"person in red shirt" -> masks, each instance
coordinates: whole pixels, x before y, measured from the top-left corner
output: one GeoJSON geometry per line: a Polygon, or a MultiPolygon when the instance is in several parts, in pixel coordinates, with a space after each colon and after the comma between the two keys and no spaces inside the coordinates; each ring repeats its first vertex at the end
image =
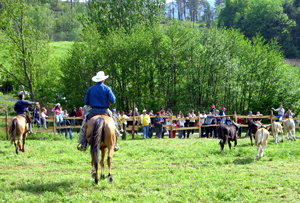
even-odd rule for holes
{"type": "MultiPolygon", "coordinates": [[[[78,111],[76,113],[76,117],[83,117],[84,114],[83,109],[81,106],[78,111]]],[[[83,120],[84,119],[78,119],[77,121],[77,125],[80,125],[81,127],[83,120]]]]}
{"type": "MultiPolygon", "coordinates": [[[[242,125],[244,123],[244,119],[242,118],[238,118],[237,121],[237,123],[242,125]]],[[[240,127],[238,131],[238,135],[240,139],[241,137],[242,127],[240,127]]]]}

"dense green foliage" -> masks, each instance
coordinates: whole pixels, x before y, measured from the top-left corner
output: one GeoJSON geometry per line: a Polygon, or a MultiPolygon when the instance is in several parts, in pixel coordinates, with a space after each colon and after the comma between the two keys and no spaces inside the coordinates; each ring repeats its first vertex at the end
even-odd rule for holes
{"type": "Polygon", "coordinates": [[[117,96],[117,108],[126,110],[135,107],[157,109],[161,107],[170,107],[176,110],[181,109],[187,111],[191,108],[200,110],[209,108],[211,104],[215,103],[219,106],[226,106],[230,112],[237,111],[241,113],[249,109],[255,109],[268,112],[271,106],[277,106],[282,102],[289,108],[295,109],[299,105],[298,76],[299,70],[285,71],[291,68],[284,65],[278,46],[274,42],[266,44],[264,39],[258,36],[248,41],[239,31],[219,29],[202,29],[194,28],[191,24],[175,21],[163,26],[157,26],[151,29],[140,26],[133,30],[130,34],[120,31],[112,32],[104,38],[100,38],[95,27],[90,26],[85,35],[85,43],[81,42],[75,44],[69,56],[62,64],[65,69],[65,87],[68,91],[67,100],[73,105],[82,105],[87,88],[93,84],[91,78],[100,70],[111,76],[106,82],[113,90],[117,96]],[[289,91],[289,97],[285,96],[289,91]]]}
{"type": "Polygon", "coordinates": [[[225,0],[225,6],[220,10],[218,18],[218,25],[222,27],[231,28],[239,28],[244,33],[246,37],[254,38],[258,32],[259,34],[269,41],[277,39],[283,50],[285,55],[290,58],[299,57],[300,50],[299,37],[298,31],[300,26],[299,21],[300,12],[299,7],[300,6],[297,0],[225,0]]]}
{"type": "MultiPolygon", "coordinates": [[[[296,202],[299,198],[299,164],[300,158],[299,141],[286,141],[277,145],[271,137],[265,155],[260,161],[256,161],[256,147],[250,145],[249,138],[239,139],[237,148],[230,150],[226,145],[224,152],[220,152],[220,147],[217,139],[158,139],[144,140],[138,139],[134,140],[120,141],[120,150],[113,155],[112,173],[114,177],[114,182],[111,186],[106,179],[100,181],[99,186],[95,185],[91,176],[91,157],[89,152],[77,152],[75,141],[66,140],[63,136],[54,141],[50,135],[44,135],[45,140],[41,140],[39,135],[32,135],[28,137],[26,152],[15,155],[14,146],[8,141],[0,140],[0,189],[0,202],[7,202],[152,202],[296,202]]],[[[107,166],[105,161],[105,175],[108,174],[107,166]]],[[[75,139],[79,138],[75,134],[75,139]]]]}
{"type": "MultiPolygon", "coordinates": [[[[288,36],[294,22],[287,13],[287,9],[295,19],[298,11],[294,10],[298,5],[295,1],[288,1],[283,8],[281,2],[277,1],[270,4],[266,11],[274,13],[267,19],[272,28],[267,30],[263,20],[259,21],[263,32],[256,34],[253,30],[258,26],[238,17],[247,13],[247,19],[256,19],[263,14],[258,8],[266,6],[264,2],[240,1],[228,1],[218,0],[215,4],[220,12],[219,22],[232,22],[224,17],[233,17],[229,13],[240,8],[231,21],[244,26],[244,30],[208,28],[198,25],[200,16],[181,10],[184,19],[191,19],[193,22],[175,20],[159,24],[165,20],[165,5],[163,0],[157,1],[134,0],[126,1],[91,1],[88,5],[73,1],[65,2],[44,0],[39,2],[19,0],[22,4],[10,4],[16,9],[6,9],[4,2],[0,5],[2,18],[0,61],[0,79],[2,92],[11,92],[16,95],[21,89],[20,84],[24,84],[26,90],[31,92],[31,98],[41,102],[62,103],[64,107],[83,106],[86,90],[94,83],[90,80],[100,69],[111,76],[106,82],[111,86],[117,97],[116,108],[126,110],[137,107],[157,110],[162,107],[169,107],[176,111],[180,109],[188,111],[192,108],[199,110],[209,110],[211,103],[216,103],[218,107],[226,106],[229,114],[235,111],[243,114],[249,110],[259,110],[269,115],[269,109],[282,103],[286,109],[292,109],[297,112],[299,108],[299,69],[283,64],[283,55],[279,49],[285,38],[277,33],[284,33],[288,36]],[[67,36],[72,32],[76,33],[76,41],[65,56],[68,45],[48,43],[52,33],[63,33],[67,36]],[[18,37],[17,22],[13,15],[23,16],[25,32],[18,37]],[[8,33],[13,33],[17,43],[12,43],[8,33]],[[24,50],[18,50],[18,43],[25,42],[24,50]],[[276,14],[280,14],[278,24],[273,22],[276,14]],[[256,9],[243,9],[247,4],[256,9]],[[53,50],[57,45],[59,52],[53,54],[53,50]],[[269,36],[265,41],[264,34],[269,36]],[[30,70],[27,77],[26,69],[30,70]],[[234,9],[229,10],[230,4],[234,9]],[[277,43],[273,38],[278,38],[277,43]],[[280,32],[274,32],[280,28],[280,32]]],[[[207,1],[191,1],[189,5],[182,1],[175,1],[185,9],[192,8],[198,9],[207,1]]]]}

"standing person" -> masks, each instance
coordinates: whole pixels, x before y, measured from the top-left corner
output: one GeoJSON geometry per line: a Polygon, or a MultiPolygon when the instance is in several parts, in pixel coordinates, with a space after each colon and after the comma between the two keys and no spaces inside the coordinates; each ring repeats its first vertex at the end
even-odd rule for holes
{"type": "MultiPolygon", "coordinates": [[[[109,87],[104,84],[106,79],[110,76],[106,76],[103,71],[99,71],[96,76],[95,75],[92,79],[96,84],[88,89],[85,99],[85,104],[90,107],[91,107],[91,111],[87,117],[87,119],[89,119],[95,115],[98,114],[105,114],[109,115],[109,107],[110,105],[115,103],[116,102],[116,98],[110,87],[109,87]]],[[[78,150],[85,151],[87,147],[87,142],[85,133],[84,126],[82,126],[80,132],[79,146],[80,145],[82,145],[77,147],[78,150]]],[[[119,147],[117,141],[117,135],[116,137],[116,142],[114,148],[115,151],[119,150],[119,147]]]]}
{"type": "Polygon", "coordinates": [[[122,139],[125,140],[126,140],[126,131],[127,121],[129,118],[125,113],[125,111],[122,111],[120,116],[121,124],[122,122],[123,132],[122,139]]]}
{"type": "Polygon", "coordinates": [[[164,121],[162,117],[161,116],[161,112],[158,112],[155,118],[154,119],[154,124],[156,131],[156,136],[157,138],[161,138],[162,137],[163,125],[164,121]]]}
{"type": "MultiPolygon", "coordinates": [[[[191,110],[190,115],[189,127],[194,127],[195,125],[195,119],[196,115],[194,111],[195,110],[191,110]]],[[[194,134],[194,129],[190,130],[191,132],[191,134],[194,134]]]]}
{"type": "MultiPolygon", "coordinates": [[[[68,137],[68,133],[70,138],[72,141],[73,139],[72,132],[72,128],[66,128],[64,129],[65,131],[65,136],[66,140],[68,137]]],[[[71,127],[71,120],[69,119],[65,119],[65,126],[69,127],[70,125],[71,127]]],[[[65,110],[64,115],[64,117],[68,117],[69,116],[67,110],[65,110]]]]}
{"type": "Polygon", "coordinates": [[[202,111],[201,115],[200,113],[200,118],[201,132],[201,137],[205,137],[203,136],[204,134],[204,127],[201,126],[205,125],[205,121],[207,117],[206,112],[204,111],[202,111]]]}
{"type": "MultiPolygon", "coordinates": [[[[224,107],[222,107],[222,110],[219,115],[222,116],[226,116],[226,112],[225,114],[226,108],[224,107]]],[[[225,123],[226,117],[222,117],[221,119],[222,123],[225,123]]]]}
{"type": "Polygon", "coordinates": [[[143,130],[143,135],[144,139],[147,139],[149,136],[149,130],[151,123],[150,116],[148,115],[146,110],[144,108],[143,113],[140,117],[140,123],[142,124],[143,130]]]}
{"type": "MultiPolygon", "coordinates": [[[[163,120],[163,124],[166,124],[166,118],[164,117],[166,114],[163,108],[162,108],[160,112],[160,116],[161,116],[163,120]]],[[[162,138],[164,138],[164,134],[167,132],[165,127],[163,125],[162,128],[162,138]]]]}
{"type": "MultiPolygon", "coordinates": [[[[185,118],[186,119],[184,125],[184,127],[189,127],[190,119],[191,116],[189,112],[185,118]]],[[[190,132],[189,128],[188,130],[183,130],[183,138],[185,138],[185,132],[187,132],[187,138],[189,138],[190,132]]]]}
{"type": "MultiPolygon", "coordinates": [[[[170,116],[172,116],[173,115],[172,110],[168,108],[166,115],[169,117],[170,116]]],[[[172,120],[171,120],[168,118],[166,120],[166,125],[171,126],[172,124],[172,120]]],[[[171,131],[171,130],[168,131],[169,137],[170,138],[172,138],[171,131]]]]}
{"type": "Polygon", "coordinates": [[[249,121],[253,122],[253,115],[252,111],[249,111],[249,114],[247,116],[250,118],[247,118],[247,123],[251,122],[249,121]]]}
{"type": "MultiPolygon", "coordinates": [[[[79,107],[79,109],[76,113],[76,117],[84,117],[84,115],[83,108],[81,107],[79,107]]],[[[82,125],[83,119],[78,119],[77,121],[77,125],[82,125]]]]}
{"type": "Polygon", "coordinates": [[[42,107],[41,112],[41,123],[44,129],[47,129],[46,119],[48,118],[47,113],[47,109],[44,107],[42,107]]]}
{"type": "Polygon", "coordinates": [[[29,129],[28,133],[32,133],[32,126],[31,121],[28,110],[28,106],[32,105],[36,105],[38,103],[25,100],[25,95],[23,94],[19,94],[18,96],[20,100],[18,100],[14,106],[14,110],[16,111],[16,115],[23,115],[26,119],[29,125],[29,129]]]}
{"type": "MultiPolygon", "coordinates": [[[[61,126],[63,122],[62,113],[62,106],[61,108],[60,103],[55,104],[57,105],[50,111],[53,112],[55,114],[56,120],[56,124],[59,128],[61,126]]],[[[59,129],[57,129],[58,133],[61,133],[61,130],[59,129]]]]}
{"type": "MultiPolygon", "coordinates": [[[[244,118],[238,118],[237,121],[237,123],[243,125],[244,121],[244,118]]],[[[242,128],[241,125],[238,131],[238,135],[240,139],[241,138],[242,130],[242,128]]]]}
{"type": "MultiPolygon", "coordinates": [[[[69,117],[68,111],[66,110],[64,110],[63,113],[62,118],[63,116],[63,126],[66,126],[67,121],[69,121],[69,120],[65,118],[68,117],[69,117]]],[[[68,129],[63,128],[65,129],[61,129],[65,132],[66,135],[66,130],[68,129]]]]}
{"type": "Polygon", "coordinates": [[[216,105],[214,104],[212,104],[212,107],[210,112],[212,112],[216,110],[216,105]]]}
{"type": "Polygon", "coordinates": [[[277,111],[278,112],[278,116],[275,116],[275,118],[279,118],[278,122],[279,121],[280,122],[284,119],[285,109],[284,110],[283,105],[280,105],[278,109],[276,109],[272,108],[273,111],[277,111]]]}
{"type": "MultiPolygon", "coordinates": [[[[72,117],[76,117],[76,112],[77,114],[76,109],[76,107],[73,107],[70,115],[68,116],[72,117]]],[[[71,119],[71,125],[74,126],[75,126],[75,119],[71,119]]]]}
{"type": "MultiPolygon", "coordinates": [[[[177,115],[177,118],[184,118],[184,116],[181,110],[180,109],[177,115]]],[[[177,130],[179,131],[178,134],[179,132],[178,136],[180,140],[181,139],[183,135],[183,130],[177,130]]],[[[180,126],[181,128],[184,127],[185,120],[179,120],[180,126]]]]}
{"type": "Polygon", "coordinates": [[[225,125],[229,125],[233,123],[232,122],[230,116],[227,116],[225,122],[224,123],[225,125]]]}
{"type": "Polygon", "coordinates": [[[39,122],[40,114],[39,110],[40,112],[40,106],[38,102],[33,110],[33,117],[32,117],[34,120],[34,124],[37,124],[38,129],[40,126],[40,120],[39,122]]]}
{"type": "MultiPolygon", "coordinates": [[[[204,125],[211,125],[212,123],[212,119],[213,121],[214,116],[211,111],[207,116],[205,121],[204,125]]],[[[205,135],[208,139],[210,137],[211,131],[211,127],[206,127],[206,131],[205,135]]]]}
{"type": "MultiPolygon", "coordinates": [[[[261,111],[257,111],[256,115],[255,116],[259,117],[264,115],[259,112],[261,111]]],[[[262,118],[256,118],[252,120],[257,121],[258,121],[262,122],[262,118]]]]}
{"type": "Polygon", "coordinates": [[[288,110],[285,115],[285,118],[293,118],[295,115],[296,114],[291,111],[293,110],[288,110]]]}
{"type": "MultiPolygon", "coordinates": [[[[180,128],[180,123],[177,119],[173,125],[175,128],[176,129],[176,128],[180,128]]],[[[171,138],[176,138],[176,136],[177,130],[174,130],[171,132],[173,133],[171,138]]]]}

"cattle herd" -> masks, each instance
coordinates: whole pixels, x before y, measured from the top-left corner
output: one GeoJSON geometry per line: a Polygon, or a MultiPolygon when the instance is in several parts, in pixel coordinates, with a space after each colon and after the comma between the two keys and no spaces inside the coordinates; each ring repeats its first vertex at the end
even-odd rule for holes
{"type": "MultiPolygon", "coordinates": [[[[271,128],[272,135],[275,139],[276,144],[280,143],[279,134],[281,134],[282,138],[282,143],[284,138],[283,134],[283,127],[287,135],[286,140],[296,140],[295,131],[295,124],[294,120],[289,118],[289,119],[282,121],[283,126],[282,126],[280,122],[273,121],[272,125],[264,125],[259,121],[248,121],[248,129],[246,135],[250,137],[252,147],[253,146],[252,135],[254,136],[255,142],[257,146],[257,154],[256,159],[259,160],[263,156],[266,149],[269,136],[269,128],[271,128]]],[[[233,124],[229,125],[220,125],[217,131],[220,139],[219,143],[222,151],[224,149],[224,145],[228,143],[230,150],[231,148],[231,141],[234,141],[234,149],[237,144],[237,134],[239,125],[233,122],[233,124]]]]}

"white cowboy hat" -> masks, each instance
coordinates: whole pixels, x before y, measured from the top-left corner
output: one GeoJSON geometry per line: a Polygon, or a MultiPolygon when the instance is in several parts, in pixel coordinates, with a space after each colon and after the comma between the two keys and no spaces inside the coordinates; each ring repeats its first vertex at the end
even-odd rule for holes
{"type": "Polygon", "coordinates": [[[95,76],[91,79],[95,82],[100,82],[107,79],[109,76],[108,74],[106,77],[103,71],[99,71],[96,76],[95,76]]]}

